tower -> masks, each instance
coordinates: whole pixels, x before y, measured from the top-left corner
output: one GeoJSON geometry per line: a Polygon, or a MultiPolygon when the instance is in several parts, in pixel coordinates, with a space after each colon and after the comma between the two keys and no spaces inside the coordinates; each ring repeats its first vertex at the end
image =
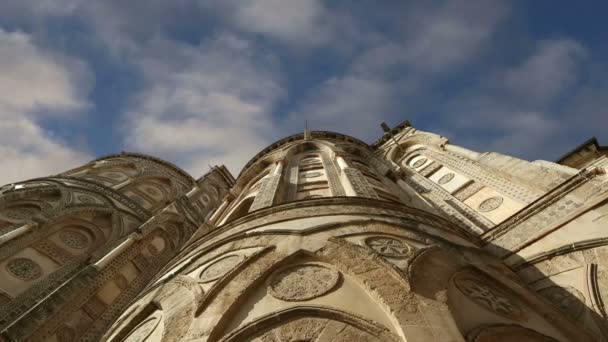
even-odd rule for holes
{"type": "Polygon", "coordinates": [[[276,141],[252,158],[235,179],[223,167],[216,167],[197,181],[170,164],[151,157],[135,154],[112,155],[57,176],[24,182],[2,188],[0,213],[4,223],[0,239],[2,279],[12,277],[10,285],[0,284],[4,297],[2,338],[8,341],[224,341],[600,341],[608,338],[604,301],[608,296],[606,225],[608,214],[607,150],[592,139],[554,163],[546,161],[530,162],[497,153],[479,153],[451,144],[445,137],[417,130],[405,121],[371,144],[336,132],[308,131],[276,141]],[[54,257],[43,245],[64,250],[65,261],[48,266],[54,257]]]}

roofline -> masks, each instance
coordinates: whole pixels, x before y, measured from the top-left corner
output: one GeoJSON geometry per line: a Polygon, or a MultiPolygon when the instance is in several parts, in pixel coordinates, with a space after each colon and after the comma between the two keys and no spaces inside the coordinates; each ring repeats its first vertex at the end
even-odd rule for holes
{"type": "MultiPolygon", "coordinates": [[[[251,166],[259,159],[263,156],[287,143],[299,140],[304,140],[304,133],[297,133],[278,140],[268,146],[259,152],[251,159],[247,163],[242,169],[237,177],[237,179],[251,166]]],[[[332,138],[337,139],[348,140],[365,147],[368,148],[371,146],[366,143],[358,139],[351,136],[339,133],[328,131],[311,131],[311,138],[332,138]]]]}
{"type": "Polygon", "coordinates": [[[195,183],[195,179],[188,173],[174,164],[157,157],[150,155],[142,153],[122,151],[119,153],[115,153],[106,155],[98,158],[91,161],[91,163],[114,158],[135,157],[154,161],[162,165],[170,168],[189,180],[193,183],[195,183]]]}
{"type": "Polygon", "coordinates": [[[592,137],[588,139],[584,142],[576,147],[572,150],[561,156],[556,162],[557,163],[561,163],[566,159],[572,155],[579,152],[586,147],[590,145],[595,145],[596,149],[599,150],[607,149],[608,147],[600,146],[595,136],[592,136],[592,137]]]}
{"type": "Polygon", "coordinates": [[[219,173],[225,180],[229,185],[231,187],[234,185],[235,181],[234,177],[232,175],[228,169],[223,165],[217,166],[218,165],[214,166],[208,171],[205,174],[198,178],[197,183],[199,183],[203,180],[210,175],[215,172],[219,173]]]}
{"type": "MultiPolygon", "coordinates": [[[[405,129],[412,126],[409,120],[405,119],[407,120],[402,121],[391,130],[392,135],[398,134],[399,133],[405,129]]],[[[375,149],[379,147],[379,146],[383,144],[391,138],[391,134],[387,133],[384,133],[380,138],[373,142],[370,146],[375,149]]]]}

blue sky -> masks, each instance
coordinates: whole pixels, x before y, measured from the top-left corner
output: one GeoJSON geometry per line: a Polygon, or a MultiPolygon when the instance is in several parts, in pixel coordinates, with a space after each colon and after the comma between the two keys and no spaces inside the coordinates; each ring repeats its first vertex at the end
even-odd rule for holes
{"type": "Polygon", "coordinates": [[[0,3],[0,157],[3,162],[0,184],[60,172],[106,154],[123,150],[147,153],[172,161],[196,177],[204,173],[210,164],[226,164],[234,174],[258,151],[275,140],[303,130],[305,119],[312,129],[339,131],[370,142],[381,135],[381,120],[393,125],[408,118],[416,128],[446,135],[452,143],[483,151],[496,151],[525,158],[553,160],[593,135],[608,144],[608,50],[605,17],[608,7],[606,2],[465,0],[447,1],[398,1],[246,0],[199,1],[117,0],[95,1],[77,0],[8,0],[0,3]]]}

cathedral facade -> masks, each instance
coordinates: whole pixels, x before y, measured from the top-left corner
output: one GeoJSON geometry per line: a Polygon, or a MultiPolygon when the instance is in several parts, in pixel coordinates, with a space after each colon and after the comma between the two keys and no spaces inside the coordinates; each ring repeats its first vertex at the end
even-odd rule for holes
{"type": "Polygon", "coordinates": [[[449,143],[445,137],[414,129],[406,120],[371,144],[339,133],[309,130],[277,141],[254,156],[235,179],[223,165],[196,179],[168,162],[144,154],[124,153],[107,156],[61,174],[0,187],[0,342],[27,341],[142,341],[259,342],[416,341],[608,341],[608,228],[608,150],[593,138],[555,162],[538,160],[531,162],[492,152],[478,153],[449,143]]]}

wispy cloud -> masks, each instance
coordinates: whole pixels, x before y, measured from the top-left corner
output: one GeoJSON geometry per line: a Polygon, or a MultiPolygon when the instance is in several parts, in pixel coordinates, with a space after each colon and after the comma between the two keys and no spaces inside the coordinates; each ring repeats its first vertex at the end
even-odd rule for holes
{"type": "Polygon", "coordinates": [[[89,158],[86,152],[68,145],[41,126],[40,120],[51,117],[57,119],[62,116],[65,121],[70,115],[89,107],[86,97],[91,80],[86,64],[80,60],[37,47],[29,35],[21,32],[8,32],[0,29],[0,95],[0,158],[3,164],[0,174],[0,182],[4,183],[56,173],[84,162],[89,158]]]}
{"type": "Polygon", "coordinates": [[[201,173],[208,163],[225,163],[235,171],[245,163],[247,158],[263,147],[273,135],[272,113],[274,107],[285,95],[275,58],[257,51],[246,41],[229,34],[220,34],[195,46],[168,41],[157,41],[148,49],[161,49],[164,55],[142,55],[139,65],[146,78],[146,85],[142,91],[135,95],[134,103],[125,115],[124,131],[128,147],[178,160],[190,171],[196,174],[201,173]]]}
{"type": "Polygon", "coordinates": [[[177,163],[196,176],[202,173],[208,164],[225,163],[236,174],[251,156],[274,140],[302,129],[304,119],[315,129],[335,130],[370,141],[379,136],[379,121],[396,122],[408,118],[419,128],[451,134],[451,141],[482,150],[495,150],[528,158],[556,155],[591,134],[605,134],[593,122],[606,123],[607,69],[602,54],[578,37],[570,37],[560,29],[550,34],[535,35],[526,25],[524,5],[500,0],[405,1],[382,4],[365,0],[346,4],[320,0],[236,0],[214,1],[111,0],[94,2],[78,0],[9,1],[0,5],[0,109],[3,120],[1,128],[2,155],[13,160],[5,174],[6,181],[57,171],[89,157],[59,128],[87,115],[104,115],[103,120],[117,139],[102,150],[92,145],[95,154],[107,153],[107,147],[146,152],[177,163]],[[127,71],[128,85],[115,88],[115,78],[107,70],[127,71]],[[109,103],[113,113],[98,113],[89,109],[109,103]],[[103,80],[95,83],[90,74],[100,75],[103,80]]]}

